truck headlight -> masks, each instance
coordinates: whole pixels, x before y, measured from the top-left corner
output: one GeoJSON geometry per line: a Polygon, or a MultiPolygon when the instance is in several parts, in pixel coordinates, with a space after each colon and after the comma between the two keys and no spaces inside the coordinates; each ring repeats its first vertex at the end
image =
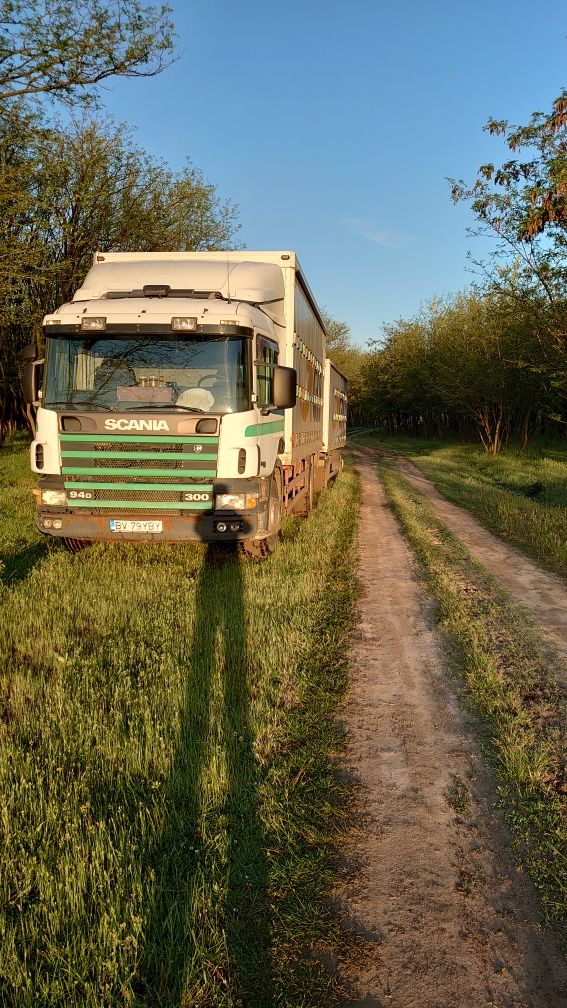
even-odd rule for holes
{"type": "Polygon", "coordinates": [[[64,490],[41,490],[41,502],[46,505],[53,506],[66,506],[66,494],[64,490]]]}
{"type": "Polygon", "coordinates": [[[222,494],[217,494],[215,498],[215,505],[217,510],[248,510],[255,509],[258,504],[258,494],[242,493],[226,493],[222,494]]]}

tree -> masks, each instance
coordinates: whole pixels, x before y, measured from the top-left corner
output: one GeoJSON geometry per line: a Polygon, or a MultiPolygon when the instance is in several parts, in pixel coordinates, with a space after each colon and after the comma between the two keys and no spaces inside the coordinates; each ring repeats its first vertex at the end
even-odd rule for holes
{"type": "Polygon", "coordinates": [[[533,432],[537,420],[549,414],[553,406],[553,398],[541,369],[524,367],[520,362],[527,355],[536,361],[537,343],[530,316],[520,314],[515,302],[508,301],[498,290],[482,295],[475,293],[460,294],[442,304],[432,303],[415,319],[401,320],[385,327],[384,340],[369,359],[362,375],[366,399],[374,402],[375,419],[391,433],[441,437],[451,435],[479,437],[487,451],[495,455],[511,436],[525,444],[533,432]]]}
{"type": "Polygon", "coordinates": [[[364,361],[366,357],[366,351],[352,344],[350,328],[347,322],[335,320],[328,312],[323,312],[322,315],[327,333],[327,354],[331,359],[336,367],[347,377],[349,385],[348,396],[348,407],[349,423],[358,425],[365,422],[365,415],[361,374],[364,361]]]}
{"type": "Polygon", "coordinates": [[[70,106],[98,105],[97,85],[111,76],[137,77],[158,75],[173,59],[174,35],[170,8],[149,6],[138,0],[0,0],[0,106],[11,100],[49,95],[70,106]]]}
{"type": "Polygon", "coordinates": [[[11,108],[8,122],[0,117],[0,366],[3,372],[4,401],[12,403],[7,415],[18,409],[19,351],[34,333],[39,336],[42,316],[70,298],[90,266],[94,250],[139,251],[193,250],[233,246],[237,226],[235,205],[220,199],[213,185],[207,183],[190,163],[177,173],[135,144],[129,130],[88,119],[67,129],[47,128],[29,111],[11,108]]]}
{"type": "Polygon", "coordinates": [[[491,163],[480,166],[475,182],[471,186],[460,180],[450,180],[453,201],[468,201],[483,229],[499,238],[493,269],[483,268],[489,286],[515,302],[521,314],[531,314],[534,330],[538,335],[537,362],[524,358],[523,366],[545,370],[550,385],[567,393],[567,306],[565,293],[567,285],[567,91],[554,100],[550,113],[534,113],[526,125],[510,125],[507,121],[490,119],[485,129],[494,136],[502,137],[511,152],[519,155],[496,167],[491,163]]]}
{"type": "Polygon", "coordinates": [[[68,300],[85,275],[95,249],[121,251],[178,251],[228,247],[237,228],[235,205],[220,200],[213,185],[207,183],[189,161],[184,171],[174,172],[164,163],[152,157],[136,144],[130,131],[123,126],[113,127],[96,120],[87,120],[70,130],[44,130],[38,138],[35,154],[39,167],[36,177],[36,204],[32,228],[39,234],[46,256],[41,275],[54,289],[43,291],[40,299],[42,312],[62,301],[68,300]]]}
{"type": "Polygon", "coordinates": [[[496,169],[493,164],[485,164],[479,168],[477,179],[470,189],[461,181],[452,181],[453,199],[471,199],[474,212],[498,234],[511,241],[528,244],[544,232],[564,248],[567,234],[567,90],[554,101],[551,113],[534,113],[526,126],[511,126],[507,121],[490,119],[485,128],[492,135],[503,137],[511,152],[527,151],[527,159],[511,159],[496,169]]]}
{"type": "Polygon", "coordinates": [[[325,326],[327,334],[327,350],[333,352],[342,352],[350,348],[350,327],[347,322],[335,320],[328,312],[323,311],[322,316],[325,326]]]}

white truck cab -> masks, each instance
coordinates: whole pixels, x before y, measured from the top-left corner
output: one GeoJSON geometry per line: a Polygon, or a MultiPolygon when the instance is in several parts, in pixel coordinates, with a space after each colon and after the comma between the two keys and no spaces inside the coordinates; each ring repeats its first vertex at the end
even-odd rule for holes
{"type": "Polygon", "coordinates": [[[42,390],[37,387],[38,352],[28,352],[27,399],[36,406],[36,436],[31,448],[31,467],[37,474],[37,525],[43,533],[62,538],[71,550],[96,540],[240,541],[253,556],[265,556],[274,549],[283,513],[309,510],[314,492],[337,473],[346,433],[346,408],[337,413],[337,402],[346,403],[346,381],[326,359],[324,324],[293,252],[95,253],[93,265],[71,301],[43,319],[45,358],[42,390]]]}

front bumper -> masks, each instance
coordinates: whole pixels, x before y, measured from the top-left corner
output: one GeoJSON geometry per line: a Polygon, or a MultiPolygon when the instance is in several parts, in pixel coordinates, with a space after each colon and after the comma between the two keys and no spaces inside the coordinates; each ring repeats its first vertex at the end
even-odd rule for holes
{"type": "Polygon", "coordinates": [[[129,541],[166,542],[232,542],[250,539],[260,539],[267,535],[268,513],[267,493],[269,485],[267,480],[231,479],[216,480],[212,489],[213,495],[225,493],[257,493],[259,498],[257,509],[244,511],[228,510],[210,510],[158,511],[150,505],[147,511],[143,508],[129,508],[124,503],[120,508],[95,511],[97,501],[93,499],[93,511],[88,507],[74,508],[71,502],[64,508],[41,505],[40,489],[63,489],[61,477],[41,479],[34,493],[37,505],[36,525],[40,532],[57,538],[106,542],[129,541]],[[161,521],[162,532],[112,532],[110,524],[112,519],[131,521],[161,521]],[[227,526],[226,531],[217,531],[219,522],[227,526]],[[240,524],[239,531],[230,530],[230,525],[240,524]],[[49,528],[44,525],[45,518],[50,522],[49,528]],[[53,521],[61,526],[53,528],[53,521]]]}
{"type": "Polygon", "coordinates": [[[257,537],[263,530],[258,519],[263,517],[255,513],[246,515],[221,512],[204,515],[200,514],[179,516],[161,515],[120,514],[120,519],[139,521],[142,517],[162,521],[162,532],[111,532],[109,516],[103,515],[93,515],[66,513],[42,512],[36,516],[36,524],[40,532],[60,538],[113,542],[119,541],[182,542],[188,541],[209,542],[238,541],[257,537]],[[219,532],[216,527],[219,522],[242,525],[240,531],[219,532]],[[55,518],[61,521],[61,528],[46,528],[41,520],[47,517],[50,521],[55,518]]]}
{"type": "Polygon", "coordinates": [[[40,532],[58,538],[108,542],[127,541],[168,542],[231,542],[261,537],[266,534],[267,513],[218,511],[205,514],[168,515],[160,514],[120,513],[120,519],[137,521],[141,519],[158,520],[162,522],[162,532],[111,532],[109,515],[95,515],[42,509],[36,516],[36,525],[40,532]],[[43,522],[46,518],[50,521],[56,520],[61,522],[61,528],[45,527],[43,522]],[[218,531],[217,526],[220,521],[228,526],[225,532],[218,531]],[[241,527],[239,531],[231,531],[229,525],[238,523],[241,527]]]}

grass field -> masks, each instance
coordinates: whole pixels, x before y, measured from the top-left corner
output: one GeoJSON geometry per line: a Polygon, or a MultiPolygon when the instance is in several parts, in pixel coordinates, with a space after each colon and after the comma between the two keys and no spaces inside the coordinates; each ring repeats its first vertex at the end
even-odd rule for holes
{"type": "Polygon", "coordinates": [[[544,646],[535,626],[437,518],[430,504],[385,460],[379,467],[389,499],[426,574],[428,586],[440,604],[440,623],[446,634],[448,663],[463,685],[464,700],[470,712],[476,715],[481,743],[496,772],[503,811],[514,836],[518,855],[539,891],[546,920],[553,926],[567,952],[567,767],[566,703],[555,682],[555,662],[544,646]]]}
{"type": "Polygon", "coordinates": [[[30,472],[28,450],[29,439],[21,434],[7,441],[0,450],[0,580],[5,584],[14,583],[26,575],[40,557],[46,554],[48,549],[47,539],[36,530],[33,519],[35,505],[30,489],[35,483],[35,476],[30,472]]]}
{"type": "Polygon", "coordinates": [[[543,565],[567,578],[567,447],[534,447],[524,452],[517,449],[505,449],[495,458],[476,445],[445,443],[406,438],[382,438],[368,434],[357,435],[357,440],[389,453],[399,453],[413,461],[447,499],[471,511],[486,526],[533,557],[543,565]]]}
{"type": "Polygon", "coordinates": [[[350,796],[332,767],[343,741],[333,715],[345,688],[344,650],[356,595],[354,538],[358,500],[357,479],[348,471],[325,493],[308,521],[288,521],[277,556],[260,565],[235,557],[213,558],[204,546],[99,545],[74,556],[46,545],[33,528],[25,446],[17,443],[2,451],[4,510],[3,618],[0,633],[0,777],[1,781],[0,886],[3,917],[0,926],[0,1004],[22,1008],[117,1005],[267,1008],[333,1005],[335,981],[322,962],[340,936],[326,897],[350,796]]]}

